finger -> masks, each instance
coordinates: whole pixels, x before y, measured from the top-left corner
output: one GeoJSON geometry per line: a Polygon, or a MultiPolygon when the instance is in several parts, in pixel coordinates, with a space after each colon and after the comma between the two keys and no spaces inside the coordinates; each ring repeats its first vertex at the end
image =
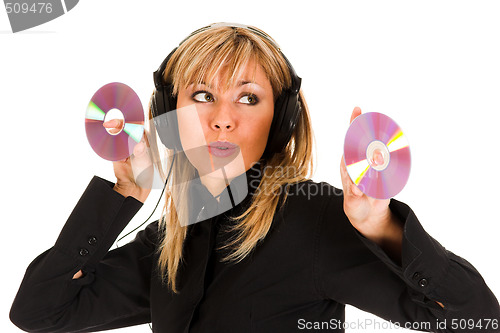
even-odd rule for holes
{"type": "Polygon", "coordinates": [[[361,115],[361,111],[360,107],[356,106],[353,110],[353,111],[351,115],[350,123],[352,123],[352,122],[357,116],[361,115]]]}
{"type": "MultiPolygon", "coordinates": [[[[356,184],[353,183],[350,177],[347,172],[343,157],[342,158],[341,172],[343,173],[343,177],[345,180],[346,187],[349,189],[348,193],[356,197],[361,197],[364,193],[358,188],[356,184]]],[[[356,106],[353,110],[352,114],[351,115],[350,122],[351,124],[357,116],[361,115],[361,111],[360,107],[356,106]]]]}
{"type": "Polygon", "coordinates": [[[346,170],[344,161],[344,157],[342,156],[341,162],[340,165],[340,169],[342,185],[344,193],[344,194],[348,194],[348,190],[350,186],[348,186],[348,181],[346,178],[346,170]]]}
{"type": "Polygon", "coordinates": [[[113,119],[103,123],[103,125],[110,134],[115,135],[121,132],[123,128],[123,120],[115,119],[113,119]]]}
{"type": "Polygon", "coordinates": [[[346,166],[345,165],[344,158],[342,155],[341,163],[340,167],[342,184],[344,192],[347,195],[352,195],[351,189],[352,181],[349,176],[347,172],[346,166]]]}
{"type": "Polygon", "coordinates": [[[154,172],[153,164],[151,159],[150,154],[145,142],[141,141],[134,148],[134,152],[132,156],[131,164],[133,176],[136,184],[140,187],[146,189],[150,189],[152,188],[154,172]]]}
{"type": "Polygon", "coordinates": [[[360,197],[364,194],[351,179],[347,171],[344,160],[344,158],[342,155],[341,164],[341,177],[344,191],[347,195],[351,195],[356,197],[360,197]]]}
{"type": "Polygon", "coordinates": [[[146,143],[142,140],[134,146],[133,151],[134,156],[138,157],[139,156],[143,154],[146,148],[146,143]]]}
{"type": "Polygon", "coordinates": [[[126,158],[121,160],[115,161],[112,163],[117,163],[121,164],[126,163],[129,161],[130,157],[128,157],[126,158]]]}
{"type": "Polygon", "coordinates": [[[362,197],[364,194],[359,188],[356,184],[353,183],[351,186],[351,192],[354,196],[358,197],[362,197]]]}
{"type": "Polygon", "coordinates": [[[373,154],[373,161],[375,165],[383,165],[384,163],[384,158],[380,150],[376,149],[373,154]]]}
{"type": "Polygon", "coordinates": [[[112,119],[103,123],[103,126],[106,128],[121,128],[123,124],[123,120],[117,119],[112,119]]]}

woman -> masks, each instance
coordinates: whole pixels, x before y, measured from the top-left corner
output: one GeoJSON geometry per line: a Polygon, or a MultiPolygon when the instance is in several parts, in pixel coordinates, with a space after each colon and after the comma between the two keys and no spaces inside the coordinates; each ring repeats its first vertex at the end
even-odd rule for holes
{"type": "MultiPolygon", "coordinates": [[[[78,332],[103,330],[151,322],[153,332],[292,332],[306,329],[343,332],[344,304],[351,304],[399,325],[437,332],[497,332],[500,313],[498,302],[473,266],[444,248],[425,232],[409,207],[395,200],[375,200],[361,193],[348,177],[342,160],[341,165],[343,192],[325,183],[316,183],[308,179],[312,166],[312,133],[305,99],[299,90],[300,80],[271,38],[255,28],[235,25],[216,24],[194,32],[171,53],[155,76],[156,88],[149,110],[172,164],[163,218],[139,232],[133,242],[108,252],[111,245],[148,196],[150,190],[134,182],[130,159],[114,163],[116,184],[94,177],[69,218],[54,246],[34,260],[27,271],[11,310],[11,320],[22,329],[37,332],[78,332]],[[164,118],[173,115],[177,125],[178,135],[162,127],[164,118]],[[244,191],[232,189],[246,179],[244,191]],[[276,123],[288,111],[288,121],[276,123]],[[290,132],[282,135],[283,126],[290,132]]],[[[143,143],[136,147],[135,158],[145,158],[143,143]]],[[[361,111],[357,107],[353,112],[351,122],[361,111]]],[[[110,122],[103,125],[114,128],[120,125],[110,122]]],[[[152,151],[157,160],[161,152],[152,151]]],[[[155,146],[152,134],[148,141],[155,146]]]]}

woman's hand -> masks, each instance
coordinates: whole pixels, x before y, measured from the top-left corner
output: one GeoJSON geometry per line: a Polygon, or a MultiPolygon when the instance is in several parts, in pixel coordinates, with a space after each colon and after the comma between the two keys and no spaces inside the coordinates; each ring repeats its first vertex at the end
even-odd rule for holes
{"type": "MultiPolygon", "coordinates": [[[[363,193],[352,181],[347,172],[343,156],[340,167],[344,197],[344,212],[353,226],[362,234],[367,238],[373,241],[383,248],[396,262],[400,262],[402,237],[403,230],[400,221],[394,216],[389,208],[390,199],[381,200],[370,197],[363,193]]],[[[355,107],[352,113],[350,123],[361,114],[361,108],[355,107]]],[[[381,157],[374,156],[376,159],[381,157]]]]}
{"type": "MultiPolygon", "coordinates": [[[[148,148],[146,135],[144,134],[141,141],[134,147],[133,154],[125,159],[120,161],[113,162],[114,172],[117,180],[113,189],[124,196],[124,197],[131,196],[144,203],[151,190],[153,175],[153,169],[151,159],[148,153],[148,148]],[[141,178],[138,185],[137,178],[141,178]]],[[[123,126],[123,120],[117,119],[113,119],[103,123],[103,126],[111,133],[119,133],[123,126]]]]}

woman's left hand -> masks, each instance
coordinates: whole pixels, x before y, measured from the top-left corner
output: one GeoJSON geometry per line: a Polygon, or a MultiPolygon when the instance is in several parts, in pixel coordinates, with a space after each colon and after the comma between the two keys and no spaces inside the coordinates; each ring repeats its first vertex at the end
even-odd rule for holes
{"type": "MultiPolygon", "coordinates": [[[[402,239],[402,225],[398,219],[394,216],[389,208],[390,199],[375,199],[364,194],[352,181],[347,172],[343,156],[340,167],[344,197],[344,201],[343,205],[345,213],[351,223],[361,234],[375,242],[389,252],[393,252],[395,257],[399,259],[402,239]]],[[[355,107],[352,113],[350,121],[351,123],[355,118],[361,114],[361,108],[355,107]]]]}

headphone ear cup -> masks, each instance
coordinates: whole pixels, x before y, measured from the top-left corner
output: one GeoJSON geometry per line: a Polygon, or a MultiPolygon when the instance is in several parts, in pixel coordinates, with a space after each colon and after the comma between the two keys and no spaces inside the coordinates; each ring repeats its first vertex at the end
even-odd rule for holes
{"type": "Polygon", "coordinates": [[[181,151],[182,147],[178,130],[176,112],[168,114],[168,112],[174,110],[176,105],[176,98],[172,94],[172,88],[170,84],[162,89],[156,89],[153,94],[152,109],[153,120],[159,137],[162,143],[166,148],[173,149],[177,151],[181,151]]]}
{"type": "Polygon", "coordinates": [[[274,108],[274,115],[271,127],[265,152],[264,153],[264,157],[268,158],[275,153],[282,152],[290,140],[301,111],[300,103],[298,99],[298,94],[286,89],[276,100],[274,108]]]}
{"type": "Polygon", "coordinates": [[[298,122],[299,122],[299,118],[302,111],[302,106],[298,94],[294,94],[292,93],[290,97],[290,100],[288,104],[289,109],[290,110],[286,112],[290,114],[290,116],[288,119],[288,135],[286,139],[285,140],[285,147],[288,142],[289,142],[298,122]]]}
{"type": "Polygon", "coordinates": [[[266,158],[279,151],[279,146],[281,146],[282,139],[279,137],[281,136],[279,132],[283,118],[284,112],[285,97],[283,93],[278,96],[278,97],[274,105],[274,113],[272,122],[264,155],[266,158]]]}

